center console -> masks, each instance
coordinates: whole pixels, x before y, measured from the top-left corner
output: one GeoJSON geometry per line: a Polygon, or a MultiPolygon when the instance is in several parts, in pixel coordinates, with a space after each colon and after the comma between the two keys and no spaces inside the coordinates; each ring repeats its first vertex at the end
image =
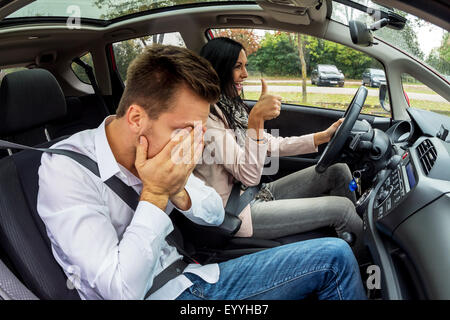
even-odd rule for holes
{"type": "Polygon", "coordinates": [[[394,209],[416,185],[417,175],[415,169],[408,152],[405,152],[402,156],[400,163],[392,171],[378,190],[373,206],[373,213],[376,221],[381,219],[391,213],[394,209]]]}
{"type": "Polygon", "coordinates": [[[368,189],[361,197],[358,201],[363,212],[362,216],[365,239],[365,243],[369,248],[375,264],[381,267],[383,271],[382,276],[383,296],[388,299],[400,299],[402,295],[399,284],[396,279],[396,272],[393,264],[389,247],[385,239],[392,235],[397,226],[407,217],[407,212],[410,212],[410,208],[405,209],[406,199],[412,196],[417,188],[419,178],[415,165],[416,158],[410,153],[415,151],[411,149],[405,151],[401,149],[397,149],[397,153],[392,157],[396,160],[392,162],[377,175],[373,188],[368,189]],[[381,234],[388,235],[388,237],[382,237],[381,234]]]}
{"type": "Polygon", "coordinates": [[[365,231],[367,228],[367,215],[370,213],[373,217],[373,221],[377,222],[388,216],[393,211],[394,211],[403,200],[410,192],[416,186],[418,177],[415,167],[408,151],[401,154],[397,165],[385,176],[380,180],[384,181],[381,185],[367,190],[358,200],[356,204],[356,209],[359,214],[363,216],[363,227],[365,231]],[[370,203],[370,208],[366,207],[370,203]]]}

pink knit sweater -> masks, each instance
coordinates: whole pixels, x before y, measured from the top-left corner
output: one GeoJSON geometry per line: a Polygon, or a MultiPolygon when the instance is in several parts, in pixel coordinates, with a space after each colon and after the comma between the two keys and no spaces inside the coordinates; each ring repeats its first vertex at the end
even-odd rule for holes
{"type": "MultiPolygon", "coordinates": [[[[286,138],[274,136],[266,132],[264,135],[264,141],[259,143],[255,141],[256,134],[249,129],[246,134],[245,143],[244,148],[238,144],[234,131],[228,129],[220,119],[209,117],[207,123],[207,130],[205,134],[205,148],[201,163],[197,165],[194,174],[216,190],[222,198],[224,206],[225,206],[230,195],[234,181],[238,180],[247,186],[254,186],[259,184],[264,167],[264,163],[267,155],[274,156],[290,156],[317,152],[318,150],[314,143],[314,134],[309,134],[301,136],[287,137],[286,138]]],[[[251,217],[250,204],[239,214],[239,218],[243,221],[241,227],[236,236],[241,237],[252,237],[253,231],[251,217]]],[[[216,108],[220,115],[220,109],[216,108]]]]}

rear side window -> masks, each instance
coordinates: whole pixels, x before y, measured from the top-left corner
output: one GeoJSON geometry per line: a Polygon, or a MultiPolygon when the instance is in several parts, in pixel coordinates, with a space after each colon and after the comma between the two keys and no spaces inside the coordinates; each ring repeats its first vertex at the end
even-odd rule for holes
{"type": "Polygon", "coordinates": [[[0,66],[0,85],[4,77],[5,76],[10,73],[16,72],[19,71],[28,69],[24,67],[6,68],[1,68],[0,66]]]}
{"type": "Polygon", "coordinates": [[[182,47],[186,47],[183,39],[178,31],[171,33],[166,33],[150,35],[149,36],[113,43],[113,47],[116,64],[121,77],[125,85],[126,83],[126,75],[128,67],[133,60],[142,52],[146,46],[156,43],[160,44],[173,45],[182,47]]]}
{"type": "MultiPolygon", "coordinates": [[[[77,64],[73,62],[71,66],[72,70],[78,78],[81,81],[87,84],[91,85],[91,83],[85,71],[82,67],[77,64]]],[[[93,64],[92,54],[89,52],[80,57],[81,60],[90,66],[94,69],[94,73],[95,75],[95,70],[93,64]]]]}

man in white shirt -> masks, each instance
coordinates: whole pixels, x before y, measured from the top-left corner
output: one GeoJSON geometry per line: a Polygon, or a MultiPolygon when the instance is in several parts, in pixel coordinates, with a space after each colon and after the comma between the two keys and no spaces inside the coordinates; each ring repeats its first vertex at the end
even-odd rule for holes
{"type": "MultiPolygon", "coordinates": [[[[220,93],[217,75],[207,61],[186,49],[170,46],[154,45],[133,61],[128,70],[126,87],[115,116],[110,116],[96,129],[80,132],[52,146],[52,148],[73,150],[86,155],[98,163],[100,178],[71,159],[61,155],[43,154],[39,171],[38,212],[45,224],[55,258],[72,281],[83,299],[143,299],[152,286],[156,276],[182,257],[165,239],[174,228],[168,215],[175,207],[196,224],[219,225],[223,222],[224,211],[221,198],[216,192],[191,174],[202,154],[204,126],[209,114],[209,106],[217,101],[220,93]],[[135,212],[103,182],[113,176],[117,177],[141,195],[135,212]]],[[[184,299],[207,298],[216,299],[276,299],[302,298],[315,291],[322,299],[364,299],[364,294],[357,264],[347,244],[339,239],[326,238],[275,248],[218,264],[190,264],[183,271],[150,295],[149,299],[184,299]],[[296,290],[285,290],[294,285],[296,290]]]]}

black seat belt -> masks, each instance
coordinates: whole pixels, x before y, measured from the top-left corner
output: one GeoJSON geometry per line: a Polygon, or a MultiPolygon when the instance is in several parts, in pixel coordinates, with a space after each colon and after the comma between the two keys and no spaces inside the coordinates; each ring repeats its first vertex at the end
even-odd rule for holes
{"type": "MultiPolygon", "coordinates": [[[[74,151],[62,149],[35,148],[1,140],[0,140],[0,149],[4,149],[8,148],[13,149],[30,150],[67,156],[86,168],[100,178],[100,174],[98,165],[94,160],[83,154],[74,151]]],[[[134,211],[136,210],[140,196],[134,189],[126,184],[116,176],[113,176],[104,182],[113,192],[114,192],[134,211]]],[[[182,272],[187,265],[185,261],[178,260],[164,270],[153,279],[153,285],[145,297],[146,297],[157,290],[170,280],[174,278],[182,272]]],[[[174,225],[174,230],[166,238],[167,243],[172,246],[174,246],[187,262],[198,264],[198,262],[190,256],[178,242],[176,237],[174,236],[176,226],[174,225]]]]}
{"type": "Polygon", "coordinates": [[[241,182],[236,182],[233,186],[232,190],[226,204],[225,208],[225,212],[234,216],[238,216],[244,209],[256,196],[260,189],[260,186],[256,186],[248,187],[247,188],[242,195],[240,195],[241,187],[242,186],[241,182]]]}
{"type": "Polygon", "coordinates": [[[110,115],[110,113],[102,94],[99,88],[94,74],[93,69],[91,66],[84,62],[78,57],[71,60],[75,63],[81,67],[85,72],[93,88],[95,94],[100,101],[104,110],[106,114],[106,116],[110,115]]]}

